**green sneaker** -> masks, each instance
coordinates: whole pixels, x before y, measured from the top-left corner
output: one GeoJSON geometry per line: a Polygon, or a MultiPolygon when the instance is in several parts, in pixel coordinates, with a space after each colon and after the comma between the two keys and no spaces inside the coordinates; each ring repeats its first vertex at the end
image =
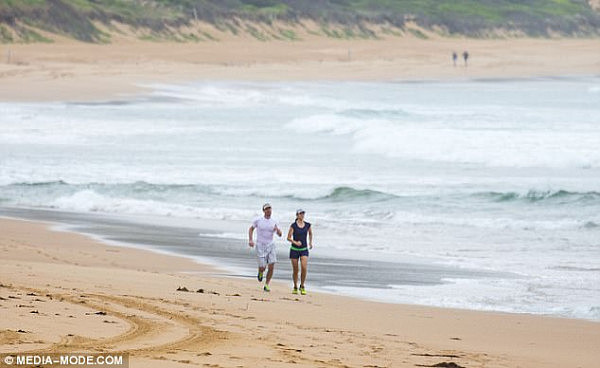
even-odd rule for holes
{"type": "Polygon", "coordinates": [[[295,286],[295,288],[293,288],[292,294],[296,294],[297,296],[298,292],[298,290],[295,286]]]}
{"type": "Polygon", "coordinates": [[[263,278],[263,272],[259,271],[257,277],[258,281],[261,282],[262,282],[263,278]]]}
{"type": "Polygon", "coordinates": [[[265,284],[263,290],[266,292],[270,292],[270,288],[269,286],[265,284]]]}
{"type": "Polygon", "coordinates": [[[300,289],[301,296],[302,295],[306,295],[306,292],[305,288],[301,286],[300,289]]]}

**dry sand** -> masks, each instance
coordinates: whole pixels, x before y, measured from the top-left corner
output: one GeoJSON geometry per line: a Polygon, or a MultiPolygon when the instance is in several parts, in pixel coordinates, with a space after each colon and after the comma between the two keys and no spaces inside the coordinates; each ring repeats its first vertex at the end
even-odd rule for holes
{"type": "Polygon", "coordinates": [[[273,284],[271,293],[264,293],[256,280],[215,277],[214,270],[183,258],[159,255],[141,250],[106,245],[79,234],[49,230],[45,224],[0,218],[0,353],[33,352],[126,352],[130,354],[130,367],[183,367],[194,366],[227,367],[409,367],[451,363],[464,367],[545,367],[575,367],[596,368],[600,359],[600,323],[538,316],[491,313],[378,303],[316,293],[305,296],[292,295],[287,284],[273,284]],[[191,291],[184,292],[175,290],[184,286],[191,291]]]}
{"type": "Polygon", "coordinates": [[[96,45],[58,39],[54,44],[20,44],[0,46],[0,101],[104,100],[124,97],[142,91],[142,84],[162,82],[184,82],[200,80],[403,80],[483,78],[503,78],[545,76],[600,75],[600,39],[524,39],[482,40],[433,37],[427,40],[406,36],[379,40],[336,40],[323,37],[298,41],[275,41],[263,42],[250,38],[235,38],[195,43],[167,43],[135,41],[130,39],[116,40],[114,44],[96,45]],[[452,66],[451,53],[456,50],[460,54],[467,49],[471,55],[468,67],[464,67],[461,58],[457,67],[452,66]]]}

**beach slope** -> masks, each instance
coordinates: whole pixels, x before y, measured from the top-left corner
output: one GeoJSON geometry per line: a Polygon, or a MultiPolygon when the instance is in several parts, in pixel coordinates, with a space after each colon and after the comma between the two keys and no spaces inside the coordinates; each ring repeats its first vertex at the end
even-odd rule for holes
{"type": "Polygon", "coordinates": [[[316,293],[305,296],[292,295],[287,284],[274,284],[271,293],[264,293],[250,274],[248,279],[218,277],[219,270],[181,258],[156,254],[141,250],[107,245],[78,234],[52,230],[45,224],[2,218],[0,237],[0,354],[23,352],[129,352],[131,367],[183,367],[191,365],[218,367],[434,367],[596,367],[600,356],[600,324],[593,322],[537,316],[480,312],[378,303],[316,293]]]}

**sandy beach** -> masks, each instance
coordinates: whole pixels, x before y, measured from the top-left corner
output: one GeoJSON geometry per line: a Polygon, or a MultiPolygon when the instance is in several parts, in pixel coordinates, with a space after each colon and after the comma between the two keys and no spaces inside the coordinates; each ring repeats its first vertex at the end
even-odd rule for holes
{"type": "Polygon", "coordinates": [[[194,43],[143,42],[129,39],[117,40],[110,44],[97,45],[58,39],[53,44],[17,44],[0,46],[0,101],[62,101],[102,100],[123,98],[144,91],[144,85],[155,83],[177,83],[201,80],[253,80],[282,81],[305,80],[364,80],[374,81],[488,78],[523,78],[541,76],[597,75],[600,71],[600,39],[504,39],[480,40],[432,36],[425,40],[410,36],[374,40],[337,40],[320,37],[308,38],[298,41],[275,41],[263,42],[247,37],[230,38],[217,41],[194,43]],[[460,56],[465,49],[470,53],[469,64],[466,68],[460,56]],[[454,50],[459,54],[458,65],[453,67],[451,55],[454,50]]]}
{"type": "Polygon", "coordinates": [[[599,358],[600,330],[598,323],[579,320],[386,304],[316,293],[305,296],[292,296],[286,283],[275,283],[270,294],[263,292],[255,280],[214,276],[215,269],[181,258],[156,254],[141,250],[107,245],[78,234],[51,230],[47,224],[2,218],[0,222],[0,284],[0,353],[33,352],[129,352],[131,367],[180,367],[191,366],[229,367],[254,366],[279,367],[408,367],[423,366],[478,367],[595,367],[599,358]],[[176,291],[184,286],[188,291],[176,291]]]}
{"type": "MultiPolygon", "coordinates": [[[[291,295],[289,283],[275,282],[270,293],[265,293],[252,275],[245,278],[223,277],[216,268],[186,259],[137,249],[109,245],[81,234],[53,230],[53,224],[3,218],[0,225],[0,354],[14,353],[123,352],[131,354],[130,367],[435,367],[504,367],[508,368],[597,367],[600,360],[600,324],[591,321],[523,314],[508,314],[381,303],[311,292],[306,296],[291,295]]],[[[127,39],[97,46],[58,38],[55,43],[0,45],[0,102],[95,101],[126,99],[151,90],[150,84],[195,82],[200,80],[317,81],[369,81],[497,79],[591,75],[600,75],[600,39],[511,39],[481,40],[431,37],[426,40],[410,36],[376,40],[333,40],[322,38],[263,42],[245,37],[195,43],[140,42],[127,39]],[[466,50],[471,54],[468,67],[461,60],[453,67],[451,53],[466,50]]]]}

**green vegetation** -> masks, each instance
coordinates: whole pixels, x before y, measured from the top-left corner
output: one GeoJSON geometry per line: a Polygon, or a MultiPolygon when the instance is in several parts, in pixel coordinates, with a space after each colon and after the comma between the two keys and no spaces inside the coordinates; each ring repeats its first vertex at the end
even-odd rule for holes
{"type": "Polygon", "coordinates": [[[22,42],[29,43],[41,42],[44,43],[49,43],[54,42],[50,39],[45,37],[31,29],[29,29],[25,27],[22,27],[19,32],[22,42]]]}
{"type": "Polygon", "coordinates": [[[213,36],[209,33],[205,31],[202,31],[201,34],[206,40],[213,41],[218,41],[218,39],[213,36]]]}
{"type": "Polygon", "coordinates": [[[427,39],[428,37],[421,31],[417,29],[408,29],[409,32],[416,37],[422,39],[427,39]]]}
{"type": "Polygon", "coordinates": [[[279,32],[283,39],[292,40],[290,41],[295,41],[300,39],[299,37],[294,30],[286,29],[279,29],[279,32]]]}
{"type": "Polygon", "coordinates": [[[247,34],[248,33],[258,40],[263,41],[267,41],[269,38],[269,36],[255,27],[250,25],[246,27],[247,34]]]}
{"type": "Polygon", "coordinates": [[[474,37],[488,37],[496,32],[505,31],[540,37],[556,34],[567,36],[598,36],[600,32],[600,13],[592,9],[587,0],[0,0],[0,42],[30,42],[47,39],[35,32],[34,28],[88,42],[109,42],[110,36],[99,29],[113,29],[112,23],[120,23],[135,29],[143,29],[144,39],[163,40],[178,40],[182,42],[193,42],[216,39],[206,33],[172,32],[190,25],[197,20],[213,24],[217,29],[234,34],[247,33],[260,40],[280,39],[293,41],[300,38],[293,30],[279,28],[283,24],[289,24],[291,29],[303,20],[311,20],[320,25],[320,29],[308,29],[307,33],[342,39],[379,38],[370,28],[378,28],[383,35],[395,35],[409,32],[418,37],[425,37],[424,33],[407,26],[408,22],[428,30],[437,29],[448,35],[464,35],[474,37]]]}
{"type": "Polygon", "coordinates": [[[0,25],[0,43],[8,43],[13,42],[14,39],[11,31],[6,27],[2,25],[0,25]]]}

